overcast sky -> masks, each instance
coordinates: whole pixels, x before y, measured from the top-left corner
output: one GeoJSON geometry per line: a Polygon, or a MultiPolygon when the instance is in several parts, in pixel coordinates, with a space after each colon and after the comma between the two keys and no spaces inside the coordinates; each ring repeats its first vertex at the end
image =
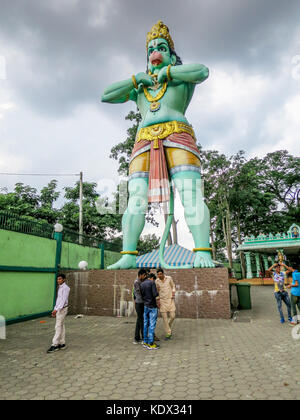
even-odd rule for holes
{"type": "MultiPolygon", "coordinates": [[[[300,0],[184,0],[48,0],[0,0],[0,172],[33,173],[84,173],[84,180],[97,182],[107,178],[118,182],[117,163],[108,157],[112,146],[126,138],[126,131],[131,123],[124,119],[128,112],[136,109],[134,103],[114,105],[101,103],[100,98],[104,88],[113,82],[124,79],[146,69],[145,41],[147,32],[160,18],[169,28],[177,53],[185,63],[200,62],[210,69],[210,78],[198,87],[186,115],[195,130],[198,140],[205,149],[215,149],[228,155],[244,149],[248,157],[263,156],[268,152],[284,149],[295,155],[300,155],[300,0]]],[[[0,186],[11,189],[15,182],[25,182],[40,189],[53,177],[11,177],[0,175],[0,186]]],[[[76,178],[60,178],[60,187],[74,183],[76,178]]]]}

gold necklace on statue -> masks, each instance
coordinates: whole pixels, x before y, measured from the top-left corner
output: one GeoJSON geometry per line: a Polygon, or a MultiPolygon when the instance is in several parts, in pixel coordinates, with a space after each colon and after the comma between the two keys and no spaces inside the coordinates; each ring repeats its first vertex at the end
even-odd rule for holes
{"type": "MultiPolygon", "coordinates": [[[[154,97],[150,94],[145,86],[143,86],[144,94],[147,100],[151,103],[150,106],[150,112],[154,112],[159,110],[161,105],[159,101],[164,95],[167,89],[167,87],[168,81],[164,82],[162,88],[158,94],[154,97]]],[[[154,82],[153,89],[155,92],[161,85],[158,83],[156,74],[151,74],[149,71],[149,75],[153,78],[154,82]]]]}

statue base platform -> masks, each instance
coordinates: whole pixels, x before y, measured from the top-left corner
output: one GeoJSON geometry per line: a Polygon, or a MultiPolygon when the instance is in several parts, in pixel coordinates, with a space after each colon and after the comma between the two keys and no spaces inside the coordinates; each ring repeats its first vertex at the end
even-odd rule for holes
{"type": "MultiPolygon", "coordinates": [[[[76,271],[66,271],[67,283],[71,289],[69,299],[69,314],[77,314],[103,316],[121,316],[125,317],[136,316],[132,291],[134,281],[137,277],[138,269],[128,270],[98,270],[76,271]]],[[[177,318],[192,318],[229,319],[231,316],[228,272],[227,268],[222,267],[218,268],[174,269],[165,270],[165,274],[172,277],[176,286],[176,292],[175,301],[177,318]]]]}

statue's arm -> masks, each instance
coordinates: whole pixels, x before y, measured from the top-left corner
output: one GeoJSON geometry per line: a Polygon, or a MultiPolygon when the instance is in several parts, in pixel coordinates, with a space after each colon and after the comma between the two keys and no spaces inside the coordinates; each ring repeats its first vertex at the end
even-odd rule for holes
{"type": "Polygon", "coordinates": [[[137,90],[140,84],[144,85],[149,86],[153,84],[153,82],[150,76],[144,73],[138,73],[137,75],[123,81],[117,82],[113,84],[106,88],[101,98],[101,102],[118,103],[123,103],[129,100],[132,100],[136,102],[137,98],[137,90]]]}
{"type": "Polygon", "coordinates": [[[129,79],[114,83],[105,89],[101,98],[101,102],[118,103],[122,103],[126,102],[131,99],[131,100],[136,101],[137,94],[133,84],[133,79],[129,79]]]}
{"type": "MultiPolygon", "coordinates": [[[[205,66],[201,64],[182,64],[184,65],[172,66],[170,69],[170,76],[175,82],[176,80],[189,83],[198,84],[204,81],[208,78],[209,74],[209,69],[205,66]]],[[[158,80],[161,84],[167,77],[167,69],[165,66],[162,70],[158,77],[158,80]]]]}

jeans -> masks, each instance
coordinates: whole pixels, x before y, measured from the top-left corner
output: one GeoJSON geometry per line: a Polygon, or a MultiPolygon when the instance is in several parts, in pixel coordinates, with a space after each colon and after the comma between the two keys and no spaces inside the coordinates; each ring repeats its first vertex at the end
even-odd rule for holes
{"type": "Polygon", "coordinates": [[[135,307],[137,315],[137,318],[135,332],[135,340],[137,341],[141,341],[139,340],[143,339],[143,334],[144,316],[144,303],[135,303],[135,307]]]}
{"type": "Polygon", "coordinates": [[[291,294],[291,302],[292,312],[294,317],[297,316],[297,312],[296,305],[297,305],[299,312],[300,315],[300,297],[298,296],[296,296],[291,294]]]}
{"type": "Polygon", "coordinates": [[[144,312],[144,342],[148,344],[153,344],[154,340],[154,334],[156,326],[158,314],[158,309],[156,308],[150,308],[146,306],[145,305],[144,312]]]}
{"type": "Polygon", "coordinates": [[[291,305],[288,293],[286,292],[276,292],[274,293],[277,303],[278,310],[281,318],[283,319],[284,317],[282,310],[282,301],[284,301],[284,302],[287,307],[288,314],[288,318],[291,318],[291,305]]]}

